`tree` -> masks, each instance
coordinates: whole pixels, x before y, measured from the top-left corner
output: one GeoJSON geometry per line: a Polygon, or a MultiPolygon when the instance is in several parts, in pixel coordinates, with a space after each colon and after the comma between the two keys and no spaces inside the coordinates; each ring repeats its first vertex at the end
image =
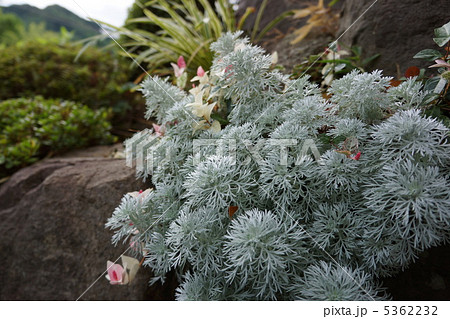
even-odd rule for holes
{"type": "Polygon", "coordinates": [[[13,14],[4,14],[0,8],[0,44],[4,44],[8,45],[13,43],[17,41],[18,36],[21,34],[25,27],[23,22],[20,18],[13,14]]]}

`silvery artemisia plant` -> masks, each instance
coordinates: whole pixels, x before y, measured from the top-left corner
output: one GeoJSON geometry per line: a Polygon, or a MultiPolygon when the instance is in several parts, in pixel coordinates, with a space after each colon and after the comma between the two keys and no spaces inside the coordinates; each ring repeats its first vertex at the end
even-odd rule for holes
{"type": "Polygon", "coordinates": [[[181,282],[175,293],[178,300],[289,300],[295,299],[332,300],[377,300],[387,297],[378,283],[379,277],[389,276],[407,267],[424,249],[444,243],[450,239],[449,129],[436,120],[423,114],[425,92],[415,79],[410,79],[397,87],[390,87],[390,78],[377,71],[370,73],[353,72],[333,82],[326,96],[305,77],[294,81],[274,70],[269,56],[235,33],[225,35],[211,47],[216,53],[212,69],[206,73],[202,69],[194,80],[196,86],[188,93],[157,77],[146,79],[141,89],[147,99],[147,117],[155,117],[160,125],[151,138],[158,140],[149,148],[153,155],[153,166],[139,169],[139,176],[150,177],[155,188],[142,198],[127,194],[106,224],[116,231],[112,242],[131,241],[135,254],[145,258],[143,265],[152,268],[155,275],[152,281],[164,280],[168,271],[174,271],[181,282]]]}

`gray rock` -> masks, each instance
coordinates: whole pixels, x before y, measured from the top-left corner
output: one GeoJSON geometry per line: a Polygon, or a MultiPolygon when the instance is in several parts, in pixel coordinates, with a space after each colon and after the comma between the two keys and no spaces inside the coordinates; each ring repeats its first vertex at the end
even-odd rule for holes
{"type": "Polygon", "coordinates": [[[377,53],[381,54],[372,67],[374,69],[381,69],[385,75],[402,76],[408,67],[416,66],[425,68],[431,64],[412,58],[415,54],[424,49],[430,48],[439,49],[433,41],[434,29],[440,27],[449,21],[449,0],[436,0],[432,1],[412,0],[393,1],[389,0],[378,0],[363,16],[363,14],[375,0],[345,0],[338,35],[347,31],[341,40],[347,45],[358,45],[362,47],[364,56],[369,57],[377,53]]]}
{"type": "MultiPolygon", "coordinates": [[[[268,0],[267,4],[260,22],[260,30],[278,16],[288,10],[302,9],[311,5],[315,5],[319,2],[316,0],[268,0]]],[[[247,7],[251,7],[255,8],[255,12],[248,16],[244,25],[244,30],[251,31],[255,23],[258,12],[262,3],[262,0],[239,0],[239,7],[237,13],[238,18],[242,16],[245,12],[247,7]]],[[[307,19],[295,19],[295,20],[287,18],[279,23],[276,27],[281,33],[288,33],[292,28],[296,28],[303,25],[307,19]]],[[[333,6],[338,9],[341,7],[342,3],[339,2],[333,6]]],[[[327,6],[332,0],[325,0],[323,5],[327,6]]]]}
{"type": "MultiPolygon", "coordinates": [[[[313,28],[306,38],[300,42],[295,44],[290,43],[297,37],[292,33],[304,26],[309,18],[295,19],[288,17],[282,21],[263,38],[258,44],[262,46],[268,53],[278,52],[278,64],[284,66],[286,73],[291,73],[295,66],[307,60],[308,56],[322,53],[328,45],[335,39],[333,32],[337,30],[337,24],[334,31],[329,30],[325,33],[323,28],[313,28]]],[[[305,8],[310,5],[316,5],[318,1],[298,0],[269,0],[263,14],[260,24],[260,30],[279,15],[288,10],[301,9],[305,8]]],[[[249,35],[253,29],[259,7],[262,2],[259,0],[241,0],[237,14],[240,18],[244,13],[246,7],[253,7],[257,10],[248,17],[244,25],[244,29],[249,35]]],[[[333,8],[332,13],[337,16],[342,5],[339,1],[333,8]]],[[[332,0],[327,0],[324,2],[326,6],[332,0]]]]}
{"type": "Polygon", "coordinates": [[[124,159],[98,158],[85,158],[49,159],[19,171],[0,187],[0,250],[1,254],[0,273],[0,300],[76,300],[98,278],[100,279],[83,295],[82,300],[143,300],[148,299],[165,300],[173,298],[173,291],[164,295],[168,288],[159,286],[148,287],[148,279],[152,276],[148,268],[140,269],[135,281],[129,286],[113,286],[103,277],[107,260],[115,260],[126,250],[126,246],[114,247],[111,243],[112,232],[104,226],[114,209],[118,205],[123,194],[148,187],[135,179],[134,170],[126,167],[124,159]]]}
{"type": "MultiPolygon", "coordinates": [[[[412,58],[415,54],[424,49],[430,48],[439,49],[433,41],[434,29],[440,27],[449,21],[448,11],[449,7],[447,0],[424,1],[420,0],[404,0],[400,1],[378,0],[342,0],[333,5],[333,11],[340,13],[340,18],[337,24],[337,31],[334,35],[325,33],[320,28],[316,28],[302,41],[293,45],[289,43],[294,39],[292,32],[304,25],[307,18],[294,20],[289,18],[280,23],[273,32],[260,43],[269,53],[278,51],[279,63],[286,67],[286,71],[290,72],[293,66],[297,65],[304,61],[312,54],[320,54],[328,44],[339,38],[339,42],[346,46],[359,45],[363,51],[363,59],[378,54],[382,55],[371,65],[367,66],[365,70],[381,69],[385,75],[401,77],[409,66],[416,66],[427,69],[430,63],[412,58]]],[[[317,4],[317,1],[295,0],[269,0],[261,22],[262,27],[283,11],[302,8],[309,4],[317,4]]],[[[241,0],[238,16],[243,14],[247,5],[257,7],[262,1],[250,0],[241,0]]],[[[257,14],[253,14],[248,19],[245,25],[246,30],[251,30],[257,14]]],[[[427,74],[433,74],[432,70],[427,74]]]]}

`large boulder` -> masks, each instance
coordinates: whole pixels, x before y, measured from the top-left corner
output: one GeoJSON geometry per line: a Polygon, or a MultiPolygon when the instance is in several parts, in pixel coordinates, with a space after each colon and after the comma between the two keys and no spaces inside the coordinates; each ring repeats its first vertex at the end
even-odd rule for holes
{"type": "Polygon", "coordinates": [[[382,55],[375,61],[373,68],[381,69],[385,75],[402,76],[407,68],[411,66],[426,67],[431,64],[412,58],[416,53],[424,49],[438,47],[433,41],[434,29],[440,27],[449,21],[449,2],[445,0],[426,1],[418,0],[404,0],[400,1],[380,0],[345,0],[341,17],[339,34],[345,33],[341,40],[348,45],[357,45],[362,47],[364,56],[369,57],[378,53],[382,55]]]}
{"type": "MultiPolygon", "coordinates": [[[[427,48],[439,48],[433,41],[434,29],[440,27],[449,21],[447,0],[426,1],[416,0],[391,1],[387,0],[340,0],[332,8],[332,12],[341,16],[336,22],[336,29],[332,32],[324,32],[323,28],[314,28],[305,39],[298,43],[290,44],[295,37],[293,32],[307,23],[308,17],[301,19],[287,18],[276,27],[260,44],[270,52],[278,51],[279,63],[286,67],[288,73],[294,67],[307,59],[309,55],[322,53],[327,45],[338,38],[341,44],[348,47],[355,45],[362,47],[363,59],[377,54],[381,55],[373,64],[366,67],[367,70],[374,69],[381,69],[385,75],[401,77],[409,66],[417,66],[425,69],[430,63],[412,58],[416,53],[427,48]]],[[[312,1],[302,0],[269,0],[260,25],[264,26],[281,13],[287,10],[300,9],[312,4],[317,4],[317,0],[312,1]]],[[[246,6],[252,6],[258,9],[262,1],[254,0],[240,0],[239,5],[238,16],[242,16],[245,11],[246,6]]],[[[252,30],[256,17],[256,13],[249,16],[244,26],[247,31],[252,30]]],[[[324,1],[325,5],[331,1],[324,1]]]]}
{"type": "Polygon", "coordinates": [[[148,279],[152,276],[148,269],[141,267],[135,281],[130,286],[113,286],[103,277],[107,260],[115,260],[126,250],[127,246],[114,247],[111,243],[112,230],[105,229],[105,224],[124,193],[149,187],[136,180],[133,169],[126,167],[124,159],[79,157],[46,160],[19,171],[0,187],[0,252],[1,256],[0,269],[0,300],[75,300],[84,293],[81,300],[165,300],[173,298],[173,290],[165,294],[169,289],[160,285],[148,287],[148,279]]]}
{"type": "MultiPolygon", "coordinates": [[[[281,14],[290,10],[303,9],[311,5],[317,5],[318,1],[316,0],[268,0],[259,24],[259,31],[281,14]]],[[[242,17],[249,6],[255,9],[254,13],[250,14],[245,21],[244,28],[247,32],[252,31],[255,24],[258,12],[263,2],[260,0],[240,0],[239,3],[237,13],[238,18],[242,17]]],[[[279,22],[276,27],[281,33],[288,33],[294,29],[304,25],[308,17],[305,19],[290,19],[288,18],[279,22]]],[[[342,3],[338,2],[333,7],[338,10],[341,7],[342,3]]],[[[325,0],[323,5],[327,6],[333,0],[325,0]]]]}
{"type": "MultiPolygon", "coordinates": [[[[300,42],[295,44],[290,43],[298,37],[294,32],[306,24],[310,16],[300,19],[289,16],[277,24],[258,44],[271,53],[277,52],[278,56],[278,64],[284,66],[287,73],[291,73],[295,66],[307,60],[308,56],[322,53],[325,49],[334,39],[334,32],[338,29],[337,22],[335,27],[329,28],[313,28],[309,33],[307,37],[300,42]]],[[[273,20],[281,14],[290,10],[294,10],[303,9],[311,5],[316,5],[318,1],[298,0],[268,0],[259,25],[259,30],[261,30],[273,20]]],[[[244,25],[244,30],[250,35],[255,25],[257,14],[262,3],[262,0],[240,0],[237,12],[238,19],[243,16],[247,7],[251,7],[255,8],[255,12],[248,16],[244,25]]],[[[339,16],[340,9],[342,5],[339,2],[333,6],[329,16],[339,16]]],[[[324,3],[326,7],[332,0],[325,0],[324,3]]]]}

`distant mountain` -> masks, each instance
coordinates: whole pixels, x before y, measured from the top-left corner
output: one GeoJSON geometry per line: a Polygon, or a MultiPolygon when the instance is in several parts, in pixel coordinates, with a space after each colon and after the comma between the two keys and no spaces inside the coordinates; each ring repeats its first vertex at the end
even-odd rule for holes
{"type": "Polygon", "coordinates": [[[38,23],[44,22],[48,30],[59,32],[61,27],[64,26],[69,31],[75,31],[74,39],[80,39],[95,35],[100,33],[100,29],[96,23],[83,19],[72,12],[58,5],[53,5],[49,6],[44,9],[40,9],[36,7],[28,5],[12,5],[8,7],[2,7],[2,11],[5,13],[13,13],[23,20],[26,25],[30,24],[31,22],[38,23]]]}

